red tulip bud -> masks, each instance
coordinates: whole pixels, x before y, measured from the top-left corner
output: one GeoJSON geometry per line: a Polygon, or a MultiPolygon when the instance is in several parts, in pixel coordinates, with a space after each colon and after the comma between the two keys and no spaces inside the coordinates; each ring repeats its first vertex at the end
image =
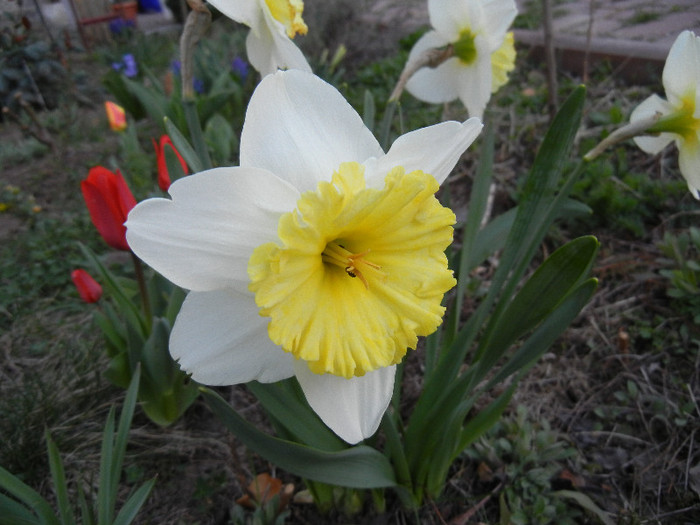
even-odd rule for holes
{"type": "Polygon", "coordinates": [[[107,244],[116,249],[128,251],[130,250],[125,237],[126,229],[124,225],[130,210],[136,205],[136,201],[119,170],[115,173],[97,165],[90,170],[87,178],[81,182],[81,189],[93,223],[107,244]]]}
{"type": "Polygon", "coordinates": [[[102,292],[102,287],[93,278],[89,273],[82,269],[76,269],[71,274],[72,280],[77,289],[82,300],[87,303],[95,303],[101,298],[102,292]]]}

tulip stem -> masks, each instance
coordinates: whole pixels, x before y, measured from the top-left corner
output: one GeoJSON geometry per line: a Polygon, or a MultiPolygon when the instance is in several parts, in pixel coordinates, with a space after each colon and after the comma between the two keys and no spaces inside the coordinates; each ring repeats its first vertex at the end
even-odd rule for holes
{"type": "Polygon", "coordinates": [[[152,319],[151,307],[150,300],[147,289],[142,264],[139,258],[132,251],[131,254],[134,265],[135,273],[141,298],[147,327],[149,332],[151,327],[152,319]]]}

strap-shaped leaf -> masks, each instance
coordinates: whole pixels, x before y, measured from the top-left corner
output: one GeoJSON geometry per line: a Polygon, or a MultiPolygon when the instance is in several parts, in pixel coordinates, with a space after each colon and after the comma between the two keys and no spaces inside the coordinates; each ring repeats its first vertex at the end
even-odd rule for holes
{"type": "Polygon", "coordinates": [[[229,404],[213,391],[207,388],[202,388],[203,396],[214,413],[239,440],[249,448],[277,466],[301,477],[334,485],[366,489],[396,486],[396,482],[392,468],[386,457],[376,450],[367,446],[360,445],[335,452],[324,451],[277,438],[262,432],[242,418],[229,404]]]}
{"type": "Polygon", "coordinates": [[[39,525],[41,522],[38,517],[31,512],[22,504],[0,493],[0,525],[39,525]]]}
{"type": "Polygon", "coordinates": [[[131,496],[123,506],[112,525],[129,525],[134,519],[150,493],[155,483],[155,478],[145,483],[135,492],[131,496]]]}
{"type": "Polygon", "coordinates": [[[483,356],[477,365],[484,372],[490,369],[516,340],[529,331],[533,329],[553,310],[588,273],[598,250],[599,243],[593,236],[587,236],[573,240],[553,252],[538,268],[500,316],[491,333],[491,338],[483,343],[481,352],[483,356]]]}
{"type": "Polygon", "coordinates": [[[274,418],[301,442],[318,449],[329,451],[337,451],[346,449],[347,445],[328,428],[308,405],[295,379],[292,378],[274,383],[265,383],[251,382],[247,384],[248,389],[256,396],[270,416],[274,418]]]}
{"type": "Polygon", "coordinates": [[[19,500],[36,513],[39,518],[36,522],[45,525],[59,525],[59,521],[47,501],[37,492],[0,466],[0,487],[19,500]]]}
{"type": "Polygon", "coordinates": [[[48,428],[45,433],[50,469],[61,520],[64,525],[67,525],[75,523],[74,515],[69,501],[64,467],[57,447],[55,443],[52,439],[48,428]]]}
{"type": "Polygon", "coordinates": [[[166,118],[163,121],[167,133],[178,151],[182,156],[191,170],[196,173],[203,170],[203,165],[193,147],[174,123],[170,119],[166,118]]]}

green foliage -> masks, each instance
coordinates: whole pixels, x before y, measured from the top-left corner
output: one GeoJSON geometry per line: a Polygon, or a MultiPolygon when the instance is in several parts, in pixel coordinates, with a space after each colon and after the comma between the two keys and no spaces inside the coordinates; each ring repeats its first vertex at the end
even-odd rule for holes
{"type": "Polygon", "coordinates": [[[8,328],[15,318],[31,312],[36,306],[36,301],[40,298],[58,301],[65,300],[75,296],[75,291],[70,279],[70,272],[81,264],[82,258],[74,242],[76,238],[91,238],[92,228],[88,217],[81,215],[75,215],[67,211],[59,215],[46,214],[31,196],[12,186],[3,189],[0,195],[0,202],[6,206],[4,213],[10,213],[22,219],[29,228],[17,234],[15,243],[0,243],[0,286],[3,290],[0,294],[0,330],[8,328]]]}
{"type": "Polygon", "coordinates": [[[700,325],[700,229],[692,227],[687,231],[676,235],[666,232],[662,241],[657,245],[666,259],[659,262],[666,267],[659,272],[668,280],[668,295],[674,299],[674,303],[678,310],[693,320],[696,325],[700,325]]]}
{"type": "Polygon", "coordinates": [[[49,432],[45,432],[52,480],[58,509],[57,515],[47,500],[4,468],[0,467],[0,487],[7,495],[0,493],[0,524],[5,525],[27,524],[46,525],[104,524],[127,525],[133,521],[147,498],[156,480],[145,483],[131,494],[117,514],[115,509],[130,426],[135,408],[139,379],[138,370],[128,390],[118,425],[115,432],[115,412],[114,407],[110,410],[104,429],[101,451],[99,482],[96,501],[89,505],[82,488],[78,487],[78,504],[71,504],[63,464],[56,446],[49,432]],[[79,507],[81,512],[81,520],[76,522],[75,511],[79,507]]]}
{"type": "Polygon", "coordinates": [[[573,525],[580,522],[582,513],[577,506],[559,496],[552,483],[564,468],[565,460],[576,455],[576,450],[551,429],[547,420],[531,421],[525,407],[519,406],[514,417],[502,418],[464,454],[473,461],[487,465],[490,471],[502,480],[503,486],[500,522],[516,525],[573,525]]]}
{"type": "MultiPolygon", "coordinates": [[[[141,370],[138,397],[147,416],[158,425],[167,426],[178,420],[198,396],[197,385],[193,383],[169,354],[169,338],[171,327],[185,297],[184,292],[162,277],[154,274],[146,281],[144,290],[135,282],[123,277],[117,278],[88,248],[82,247],[84,256],[107,291],[112,302],[102,302],[103,310],[95,312],[95,319],[104,336],[107,353],[110,359],[105,375],[113,384],[125,388],[130,384],[137,370],[141,370]],[[143,309],[136,303],[144,292],[147,296],[143,309]]],[[[137,279],[140,279],[140,265],[135,258],[137,279]]]]}
{"type": "Polygon", "coordinates": [[[686,185],[680,178],[671,181],[658,179],[629,165],[627,148],[619,147],[611,155],[607,155],[586,164],[582,175],[574,186],[571,196],[586,203],[594,211],[588,217],[576,220],[583,227],[589,229],[605,228],[622,235],[644,236],[650,224],[655,224],[659,215],[664,211],[674,206],[686,192],[686,185]]]}
{"type": "MultiPolygon", "coordinates": [[[[31,24],[26,17],[16,19],[9,13],[3,11],[2,16],[11,22],[0,27],[0,107],[7,107],[16,112],[19,107],[18,95],[29,104],[46,109],[55,107],[58,101],[57,96],[66,80],[66,73],[56,54],[45,41],[33,38],[31,31],[31,24]]],[[[0,122],[4,117],[0,113],[0,122]]]]}

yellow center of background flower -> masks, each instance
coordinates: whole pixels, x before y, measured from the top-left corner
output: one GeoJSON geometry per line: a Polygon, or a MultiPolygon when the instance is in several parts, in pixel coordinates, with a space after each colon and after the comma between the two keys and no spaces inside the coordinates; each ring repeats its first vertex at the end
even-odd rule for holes
{"type": "Polygon", "coordinates": [[[266,3],[273,17],[278,21],[284,25],[287,34],[291,39],[297,34],[305,35],[308,29],[302,17],[304,5],[302,0],[265,0],[266,3]]]}
{"type": "Polygon", "coordinates": [[[305,192],[297,203],[297,209],[281,216],[278,226],[279,244],[267,243],[256,248],[248,263],[249,288],[254,294],[261,315],[269,317],[268,333],[272,341],[308,364],[312,371],[319,374],[328,373],[348,378],[397,363],[402,359],[408,348],[415,348],[418,336],[430,335],[440,325],[444,311],[441,305],[443,295],[456,284],[443,250],[452,242],[454,214],[438,202],[434,195],[439,186],[433,177],[420,171],[408,172],[397,166],[387,175],[383,189],[365,188],[364,167],[357,163],[343,163],[330,182],[320,182],[316,191],[305,192]]]}
{"type": "Polygon", "coordinates": [[[505,36],[504,40],[500,48],[493,52],[491,57],[492,69],[492,81],[491,92],[494,93],[502,86],[506,84],[508,80],[508,73],[514,69],[515,65],[516,51],[514,45],[514,36],[513,32],[508,32],[505,36]]]}

